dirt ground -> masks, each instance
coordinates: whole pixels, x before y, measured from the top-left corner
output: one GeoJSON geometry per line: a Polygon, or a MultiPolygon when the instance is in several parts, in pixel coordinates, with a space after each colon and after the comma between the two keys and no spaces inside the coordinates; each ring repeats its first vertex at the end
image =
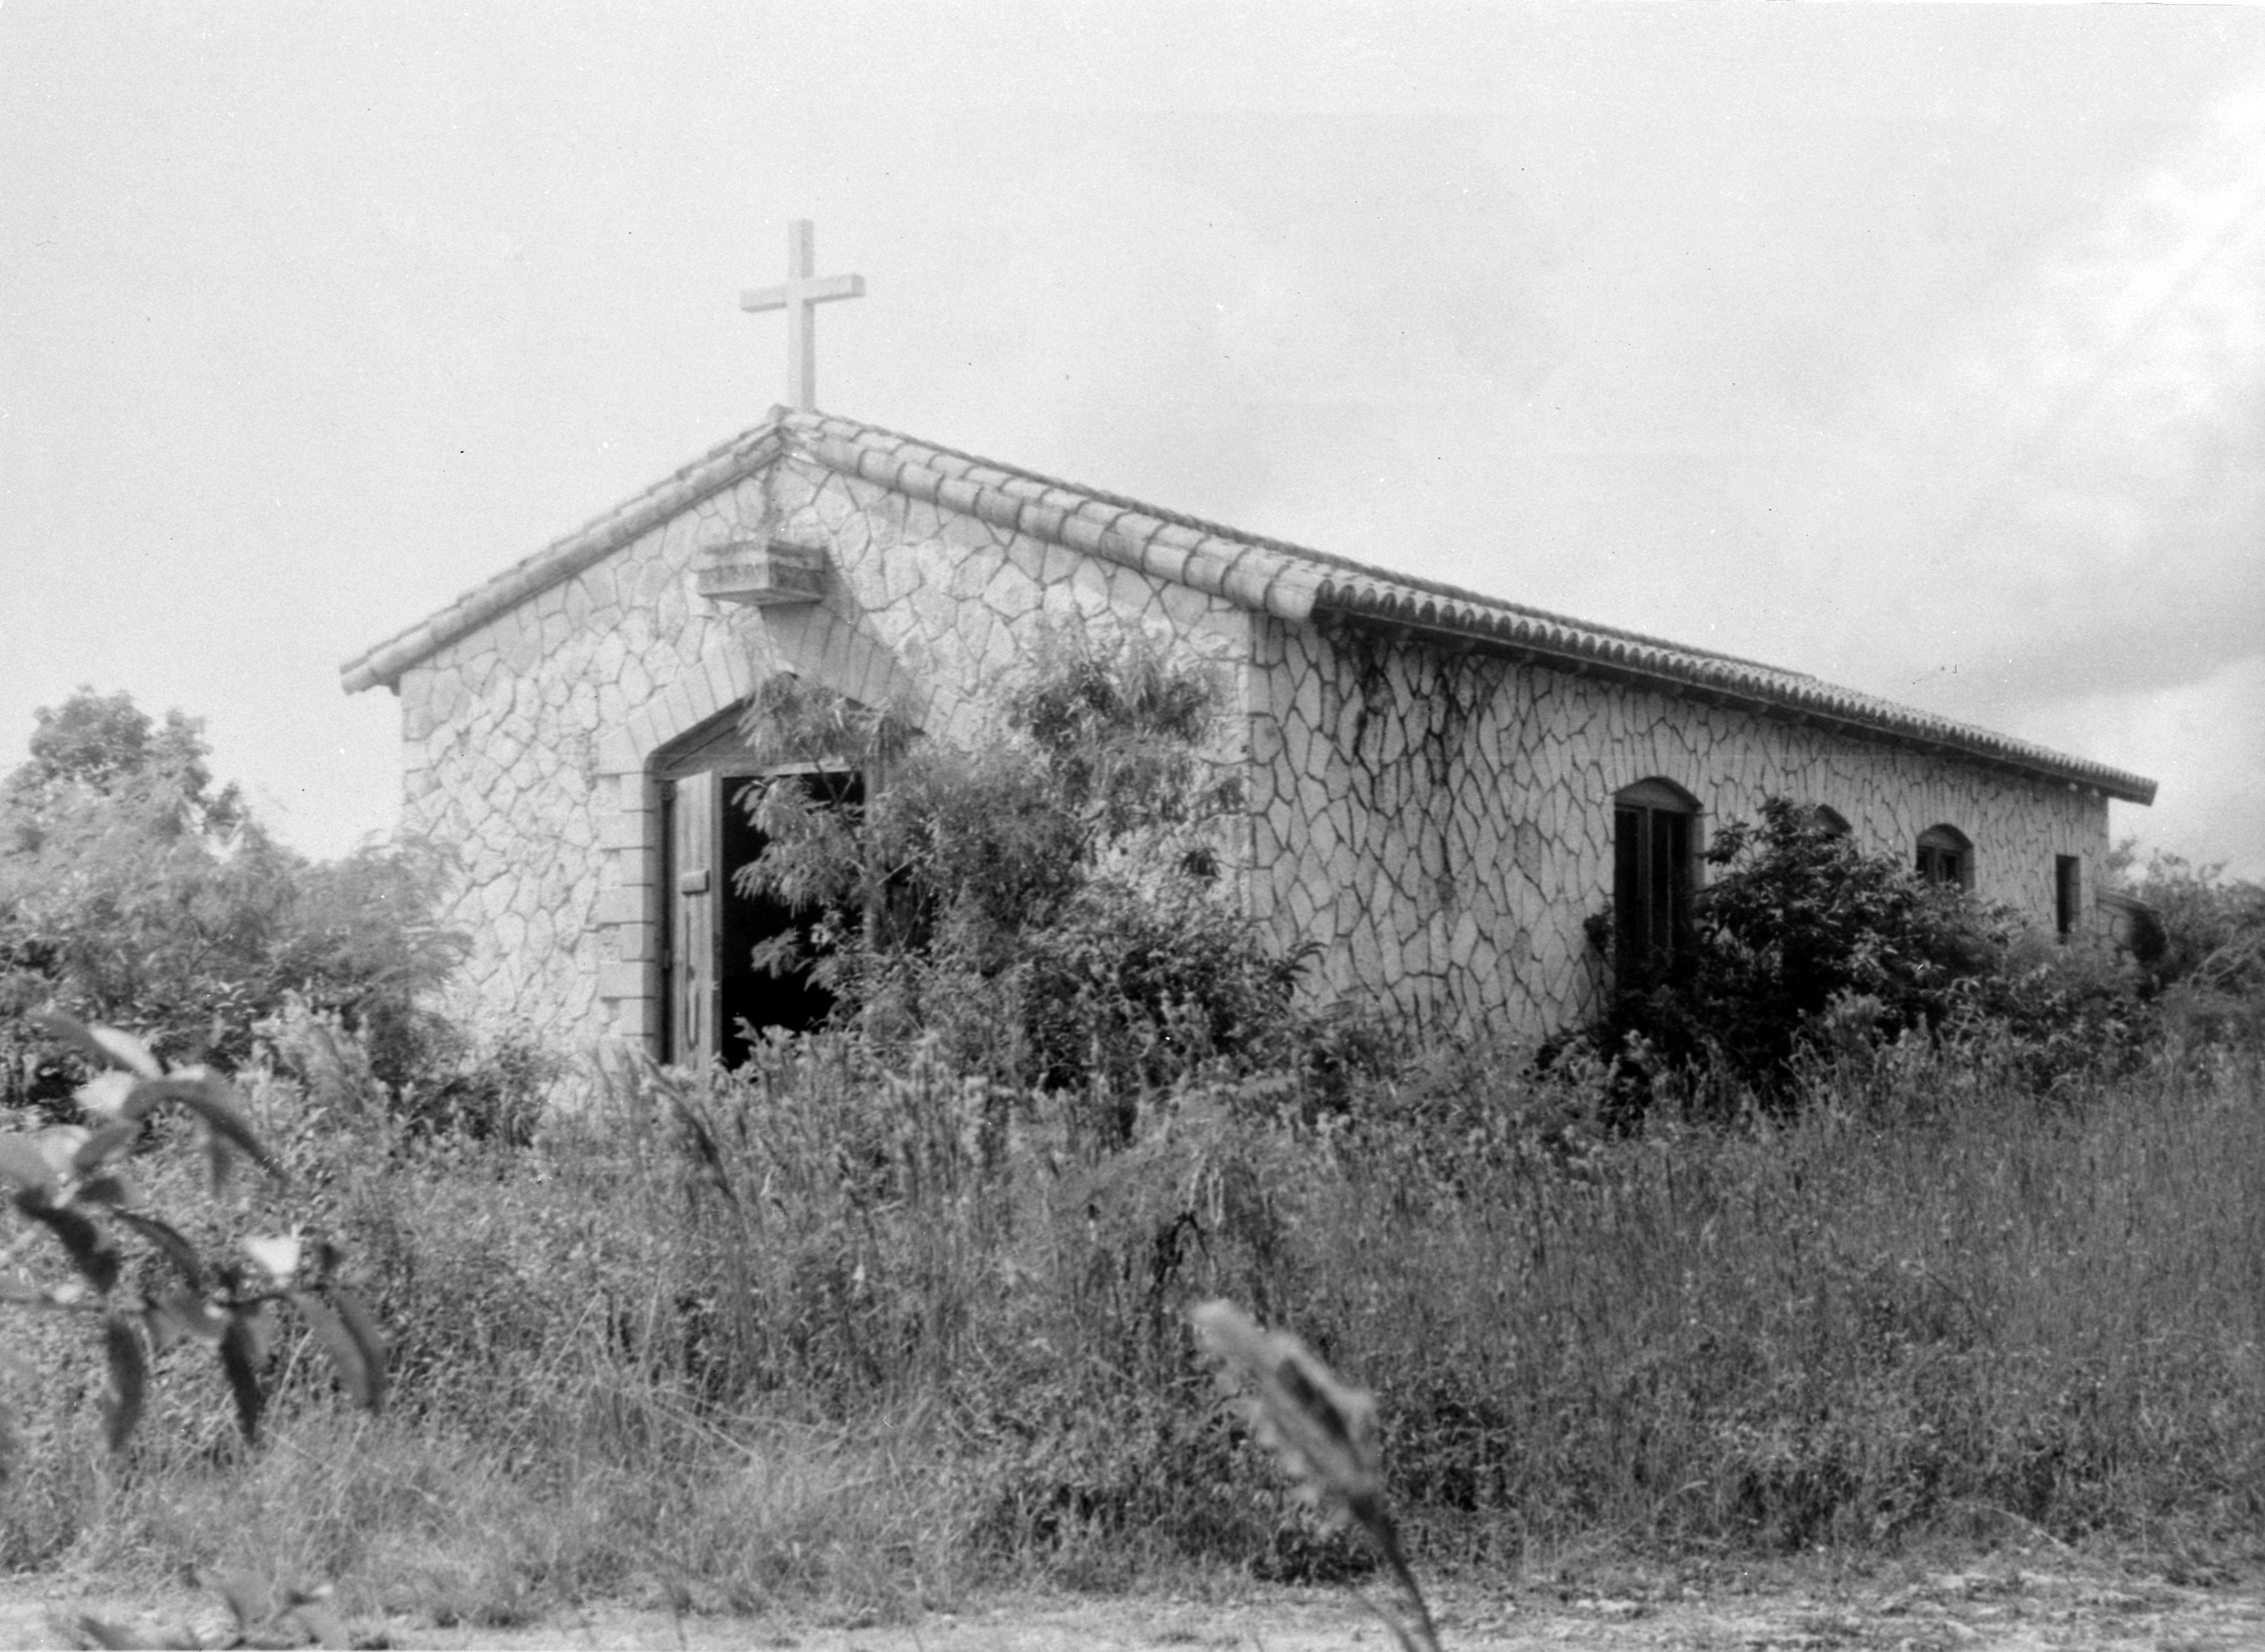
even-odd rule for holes
{"type": "MultiPolygon", "coordinates": [[[[1451,1583],[1438,1590],[1441,1641],[1451,1652],[1538,1652],[1539,1648],[1690,1648],[1722,1652],[1846,1648],[1919,1652],[2110,1648],[2179,1652],[2265,1648],[2265,1577],[2034,1555],[1981,1559],[1953,1570],[1940,1561],[1778,1568],[1760,1575],[1725,1568],[1694,1576],[1602,1571],[1581,1582],[1525,1582],[1506,1590],[1451,1583]]],[[[1162,1652],[1167,1648],[1300,1652],[1351,1648],[1392,1652],[1392,1638],[1346,1590],[1207,1588],[1203,1597],[1156,1594],[1118,1597],[998,1596],[906,1623],[876,1625],[676,1613],[623,1605],[569,1612],[532,1626],[481,1629],[405,1619],[348,1620],[357,1646],[449,1648],[797,1648],[804,1652],[1162,1652]]],[[[186,1627],[204,1647],[229,1645],[230,1621],[216,1597],[189,1593],[127,1599],[75,1589],[66,1577],[0,1580],[0,1648],[91,1646],[75,1626],[85,1612],[146,1637],[186,1627]]]]}

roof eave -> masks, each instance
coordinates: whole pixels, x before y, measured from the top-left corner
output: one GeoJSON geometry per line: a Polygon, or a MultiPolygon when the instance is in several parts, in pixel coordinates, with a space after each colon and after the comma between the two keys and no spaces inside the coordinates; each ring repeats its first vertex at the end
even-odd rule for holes
{"type": "Polygon", "coordinates": [[[342,687],[348,695],[382,685],[392,689],[409,669],[540,592],[579,573],[669,518],[759,469],[776,455],[781,445],[781,409],[763,424],[732,438],[614,510],[604,513],[461,596],[427,619],[374,646],[341,666],[342,687]]]}
{"type": "Polygon", "coordinates": [[[1645,659],[1639,651],[1595,646],[1578,636],[1455,622],[1453,617],[1413,617],[1369,604],[1342,600],[1325,590],[1314,614],[1472,650],[1496,653],[1581,676],[1620,682],[1834,731],[1846,737],[1953,758],[2144,805],[2153,804],[2158,783],[2150,778],[2030,747],[1985,731],[1912,718],[1909,723],[1868,717],[1830,702],[1820,682],[1816,696],[1729,678],[1701,662],[1645,659]]]}
{"type": "Polygon", "coordinates": [[[1296,624],[1326,615],[1454,645],[1507,652],[1580,674],[1593,674],[2049,780],[2142,804],[2153,802],[2154,781],[1887,703],[1770,666],[1535,610],[1256,536],[1005,467],[848,420],[775,407],[768,418],[344,666],[346,691],[396,685],[409,669],[551,586],[574,576],[682,510],[751,475],[790,448],[827,469],[1175,582],[1296,624]]]}

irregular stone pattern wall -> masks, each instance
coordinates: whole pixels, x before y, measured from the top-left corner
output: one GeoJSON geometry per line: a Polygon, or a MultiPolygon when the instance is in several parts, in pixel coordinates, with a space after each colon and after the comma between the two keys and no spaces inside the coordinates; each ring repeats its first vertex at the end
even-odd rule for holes
{"type": "Polygon", "coordinates": [[[1253,906],[1285,942],[1320,942],[1317,993],[1371,997],[1428,1026],[1538,1038],[1585,1016],[1603,986],[1603,964],[1583,926],[1613,899],[1613,794],[1646,777],[1671,781],[1699,801],[1702,840],[1708,822],[1754,817],[1772,794],[1831,807],[1850,822],[1858,846],[1910,862],[1920,831],[1948,823],[1974,843],[1977,895],[2013,905],[2048,928],[2054,917],[2054,856],[2080,855],[2086,891],[2096,888],[2108,849],[2106,800],[2050,783],[1488,655],[1447,652],[1336,625],[1295,627],[1267,618],[1256,625],[1251,738],[1254,820],[1253,906]]]}
{"type": "Polygon", "coordinates": [[[462,887],[450,918],[475,938],[453,1008],[491,1033],[521,1030],[554,1049],[582,1054],[608,1034],[644,1039],[658,1026],[660,844],[653,753],[734,703],[771,672],[788,668],[867,701],[908,688],[931,734],[968,744],[987,737],[999,690],[1030,658],[1045,619],[1078,622],[1095,631],[1140,625],[1221,666],[1239,727],[1252,619],[1227,600],[933,506],[789,455],[714,494],[409,669],[399,680],[404,739],[404,827],[455,849],[462,887]],[[828,549],[828,593],[818,608],[754,608],[711,601],[696,593],[695,574],[714,546],[774,535],[828,549]]]}

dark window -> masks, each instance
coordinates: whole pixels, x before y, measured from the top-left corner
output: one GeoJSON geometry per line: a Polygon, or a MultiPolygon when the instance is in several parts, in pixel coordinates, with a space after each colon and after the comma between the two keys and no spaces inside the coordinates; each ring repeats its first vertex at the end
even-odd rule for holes
{"type": "Polygon", "coordinates": [[[1616,960],[1624,969],[1657,970],[1670,965],[1687,942],[1695,862],[1695,804],[1687,795],[1664,781],[1645,780],[1621,790],[1614,799],[1614,894],[1616,960]]]}
{"type": "Polygon", "coordinates": [[[2055,905],[2057,934],[2065,942],[2078,928],[2081,913],[2081,862],[2079,856],[2062,855],[2055,856],[2055,905]]]}
{"type": "Polygon", "coordinates": [[[1918,840],[1916,870],[1923,881],[1970,890],[1973,881],[1973,850],[1970,841],[1955,827],[1939,824],[1922,833],[1918,840]]]}

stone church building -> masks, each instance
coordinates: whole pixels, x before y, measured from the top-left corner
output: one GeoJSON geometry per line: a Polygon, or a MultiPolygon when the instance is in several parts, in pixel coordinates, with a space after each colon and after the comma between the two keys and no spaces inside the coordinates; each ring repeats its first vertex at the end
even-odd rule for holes
{"type": "Polygon", "coordinates": [[[736,1020],[792,1022],[747,957],[769,919],[732,893],[729,870],[754,854],[753,829],[728,800],[752,768],[733,724],[757,684],[785,671],[868,704],[906,703],[930,739],[979,742],[1046,619],[1099,630],[1137,626],[1216,667],[1250,798],[1239,897],[1281,946],[1318,942],[1312,993],[1370,998],[1435,1030],[1546,1036],[1596,1006],[1609,964],[1587,921],[1610,908],[1624,948],[1664,945],[1697,879],[1710,822],[1752,817],[1772,794],[1809,804],[1857,840],[2069,936],[2101,925],[2108,799],[2151,802],[2152,781],[1745,660],[1570,620],[1056,481],[837,417],[779,408],[768,420],[345,666],[348,691],[386,686],[401,700],[407,832],[428,834],[460,857],[458,921],[477,938],[462,987],[477,1017],[586,1052],[623,1044],[675,1060],[733,1053],[736,1020]]]}

